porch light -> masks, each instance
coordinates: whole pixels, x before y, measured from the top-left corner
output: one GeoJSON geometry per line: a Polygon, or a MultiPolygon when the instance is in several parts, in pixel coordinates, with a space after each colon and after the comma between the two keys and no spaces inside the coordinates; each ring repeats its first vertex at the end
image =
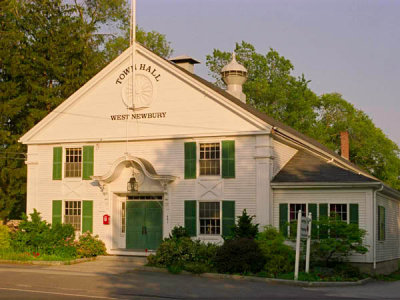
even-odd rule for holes
{"type": "Polygon", "coordinates": [[[128,192],[131,192],[138,191],[138,182],[137,182],[135,177],[131,177],[127,184],[127,188],[128,192]]]}

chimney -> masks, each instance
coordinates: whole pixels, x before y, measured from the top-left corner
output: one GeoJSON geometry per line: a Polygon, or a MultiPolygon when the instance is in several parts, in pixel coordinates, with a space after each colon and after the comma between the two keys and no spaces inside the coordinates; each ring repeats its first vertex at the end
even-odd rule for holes
{"type": "Polygon", "coordinates": [[[348,131],[342,131],[341,133],[340,131],[341,143],[341,156],[346,159],[349,160],[349,135],[348,131]]]}
{"type": "Polygon", "coordinates": [[[199,64],[200,62],[186,55],[182,55],[170,59],[170,61],[174,63],[180,67],[190,72],[190,73],[194,73],[194,66],[195,64],[199,64]]]}
{"type": "Polygon", "coordinates": [[[232,53],[232,58],[231,62],[222,68],[221,73],[223,79],[227,86],[227,92],[228,92],[246,104],[246,95],[242,91],[242,87],[244,83],[247,79],[247,69],[236,61],[235,52],[232,53]]]}

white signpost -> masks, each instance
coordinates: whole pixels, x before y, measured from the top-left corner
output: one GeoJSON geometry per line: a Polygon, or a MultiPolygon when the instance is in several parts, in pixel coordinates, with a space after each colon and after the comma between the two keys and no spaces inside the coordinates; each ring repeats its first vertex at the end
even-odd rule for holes
{"type": "Polygon", "coordinates": [[[296,250],[295,271],[294,280],[298,280],[299,265],[300,259],[300,251],[301,239],[307,239],[306,248],[306,263],[305,272],[308,273],[309,271],[310,251],[311,239],[312,215],[313,214],[309,213],[307,218],[302,216],[302,211],[300,210],[298,211],[297,226],[296,246],[296,250]]]}

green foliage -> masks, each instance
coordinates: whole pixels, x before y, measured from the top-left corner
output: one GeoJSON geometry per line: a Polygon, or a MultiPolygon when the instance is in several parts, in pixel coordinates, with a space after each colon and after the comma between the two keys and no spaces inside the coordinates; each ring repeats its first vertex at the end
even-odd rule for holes
{"type": "Polygon", "coordinates": [[[264,269],[266,272],[274,277],[281,273],[288,273],[294,270],[295,255],[295,251],[289,246],[284,244],[285,239],[283,235],[275,228],[271,226],[266,226],[263,231],[258,234],[257,238],[257,242],[266,260],[264,267],[264,269]]]}
{"type": "Polygon", "coordinates": [[[206,244],[198,240],[194,241],[187,237],[183,237],[179,238],[175,238],[165,239],[158,248],[156,254],[148,256],[148,262],[150,265],[163,267],[174,266],[180,266],[180,268],[184,269],[188,268],[188,271],[198,270],[207,271],[211,271],[214,267],[214,262],[218,246],[210,243],[206,244]]]}
{"type": "Polygon", "coordinates": [[[106,253],[106,248],[104,242],[103,242],[99,239],[98,235],[94,236],[89,232],[86,232],[80,236],[77,245],[76,244],[77,250],[77,256],[82,258],[85,257],[94,257],[100,255],[105,255],[106,253]]]}
{"type": "MultiPolygon", "coordinates": [[[[241,44],[237,43],[235,49],[237,60],[248,69],[248,79],[243,86],[243,91],[247,97],[247,102],[259,110],[290,126],[304,134],[309,135],[336,152],[340,153],[340,131],[348,131],[350,136],[350,160],[394,188],[400,189],[400,151],[399,146],[388,138],[373,122],[366,114],[345,100],[338,93],[324,94],[318,97],[308,86],[309,82],[303,75],[297,78],[292,75],[294,68],[293,64],[274,49],[270,49],[265,55],[257,53],[254,46],[243,41],[241,44]]],[[[215,78],[218,86],[225,87],[220,75],[221,68],[230,61],[231,57],[230,53],[214,49],[213,53],[207,56],[206,64],[210,71],[210,75],[215,78]]]]}
{"type": "Polygon", "coordinates": [[[178,274],[182,272],[182,268],[181,265],[169,265],[168,267],[167,265],[167,270],[172,274],[178,274]]]}
{"type": "Polygon", "coordinates": [[[350,255],[356,253],[363,254],[367,252],[368,250],[363,240],[367,231],[361,229],[355,224],[348,224],[345,222],[339,220],[334,216],[327,218],[323,218],[319,221],[316,221],[320,229],[322,228],[330,234],[325,237],[314,241],[311,247],[313,261],[322,262],[326,266],[330,266],[345,260],[350,255]]]}
{"type": "Polygon", "coordinates": [[[74,257],[76,254],[76,249],[74,243],[75,234],[72,226],[67,224],[58,224],[52,227],[46,221],[42,220],[40,213],[35,210],[30,216],[30,221],[26,215],[23,215],[23,219],[19,226],[19,230],[18,230],[12,234],[11,245],[13,250],[17,252],[39,253],[41,255],[57,255],[63,257],[74,257]]]}
{"type": "Polygon", "coordinates": [[[0,249],[6,249],[10,247],[10,237],[9,228],[5,225],[1,225],[0,223],[0,249]]]}
{"type": "Polygon", "coordinates": [[[245,238],[226,240],[222,246],[218,250],[215,259],[215,264],[217,269],[219,273],[238,273],[242,274],[253,273],[257,273],[262,270],[265,264],[266,260],[261,251],[259,247],[257,242],[253,239],[245,238]]]}
{"type": "Polygon", "coordinates": [[[258,224],[253,224],[253,222],[254,216],[249,216],[245,208],[242,213],[242,215],[237,217],[238,220],[237,223],[233,226],[232,231],[232,235],[231,237],[227,237],[228,239],[232,238],[235,239],[246,238],[253,239],[257,236],[258,232],[258,224]]]}
{"type": "MultiPolygon", "coordinates": [[[[0,51],[1,62],[0,85],[0,219],[19,218],[25,210],[26,188],[26,167],[24,163],[26,147],[18,142],[19,138],[97,73],[119,53],[126,48],[128,41],[125,36],[125,30],[129,20],[129,11],[128,2],[124,0],[98,0],[64,1],[60,0],[24,1],[5,0],[0,2],[0,20],[1,28],[0,51]]],[[[169,55],[172,51],[164,35],[153,32],[147,32],[138,28],[138,41],[162,55],[169,55]]]]}
{"type": "Polygon", "coordinates": [[[171,235],[170,233],[169,237],[174,239],[178,239],[186,237],[188,238],[190,237],[185,228],[181,226],[175,226],[171,231],[171,235]]]}

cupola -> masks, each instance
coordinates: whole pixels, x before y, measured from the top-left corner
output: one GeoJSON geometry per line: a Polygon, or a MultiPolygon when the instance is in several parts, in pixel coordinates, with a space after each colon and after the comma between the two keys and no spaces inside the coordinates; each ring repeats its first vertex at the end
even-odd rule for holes
{"type": "Polygon", "coordinates": [[[247,79],[247,69],[236,61],[236,57],[234,51],[232,54],[232,59],[229,64],[223,67],[221,71],[222,78],[227,86],[227,92],[228,92],[245,103],[246,101],[246,95],[242,91],[242,87],[244,83],[247,79]]]}

